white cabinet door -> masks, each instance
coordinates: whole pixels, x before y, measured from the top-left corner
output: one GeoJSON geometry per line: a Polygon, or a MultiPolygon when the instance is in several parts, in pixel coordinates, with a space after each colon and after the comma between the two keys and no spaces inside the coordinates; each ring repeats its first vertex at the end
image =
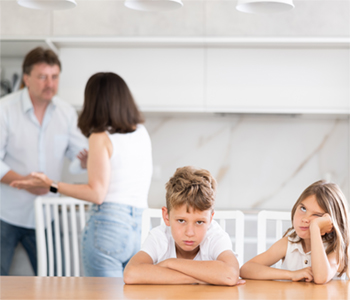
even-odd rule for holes
{"type": "Polygon", "coordinates": [[[113,72],[118,74],[126,81],[138,104],[143,109],[150,110],[189,109],[202,110],[204,105],[204,49],[196,48],[146,48],[139,48],[61,48],[60,53],[60,58],[62,62],[62,70],[59,94],[62,98],[74,105],[79,106],[83,105],[84,89],[87,81],[92,74],[99,72],[113,72]]]}
{"type": "Polygon", "coordinates": [[[349,113],[349,77],[350,71],[349,56],[349,49],[329,49],[311,48],[307,49],[297,48],[293,49],[259,48],[255,49],[241,48],[208,48],[207,53],[207,71],[206,100],[207,109],[215,111],[260,112],[302,113],[306,112],[349,113]]]}

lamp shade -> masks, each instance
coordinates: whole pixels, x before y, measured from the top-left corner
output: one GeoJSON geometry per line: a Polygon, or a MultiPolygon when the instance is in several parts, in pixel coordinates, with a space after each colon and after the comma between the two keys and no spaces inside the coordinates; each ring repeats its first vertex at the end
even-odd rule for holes
{"type": "Polygon", "coordinates": [[[265,14],[276,13],[286,11],[294,8],[293,0],[238,0],[236,8],[239,11],[247,13],[265,14]]]}
{"type": "Polygon", "coordinates": [[[124,3],[125,6],[131,9],[143,11],[164,11],[177,9],[182,7],[183,5],[182,1],[180,0],[126,0],[124,3]]]}
{"type": "Polygon", "coordinates": [[[46,10],[62,10],[67,9],[74,8],[77,4],[75,0],[17,0],[17,3],[22,6],[28,8],[46,10]]]}

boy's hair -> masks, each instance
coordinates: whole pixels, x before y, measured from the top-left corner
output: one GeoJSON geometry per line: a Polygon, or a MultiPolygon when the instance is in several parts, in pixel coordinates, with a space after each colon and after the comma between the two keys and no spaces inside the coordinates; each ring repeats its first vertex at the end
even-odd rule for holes
{"type": "Polygon", "coordinates": [[[191,166],[187,166],[180,168],[178,168],[174,174],[166,184],[166,203],[168,214],[172,208],[176,208],[186,204],[188,213],[190,207],[196,210],[202,211],[212,209],[214,205],[216,192],[216,181],[209,171],[202,169],[197,169],[191,166]]]}
{"type": "MultiPolygon", "coordinates": [[[[350,244],[350,233],[347,202],[345,197],[338,185],[321,180],[314,183],[304,190],[295,204],[292,210],[291,215],[292,223],[295,212],[301,202],[310,196],[315,195],[318,204],[325,212],[329,214],[333,223],[333,231],[322,236],[323,242],[327,243],[326,254],[328,254],[334,251],[337,253],[337,258],[340,263],[340,267],[339,278],[344,272],[349,276],[349,270],[348,266],[350,253],[349,242],[350,244]]],[[[291,231],[290,238],[298,238],[293,226],[283,235],[285,236],[291,231]]],[[[301,242],[300,238],[295,242],[301,242]]]]}

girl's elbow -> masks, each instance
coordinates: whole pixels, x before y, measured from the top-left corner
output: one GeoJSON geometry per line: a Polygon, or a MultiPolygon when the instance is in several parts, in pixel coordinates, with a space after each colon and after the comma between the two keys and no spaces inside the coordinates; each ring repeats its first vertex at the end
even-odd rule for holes
{"type": "Polygon", "coordinates": [[[318,285],[322,285],[327,283],[329,281],[328,278],[320,277],[321,278],[317,277],[314,277],[314,283],[318,285]]]}

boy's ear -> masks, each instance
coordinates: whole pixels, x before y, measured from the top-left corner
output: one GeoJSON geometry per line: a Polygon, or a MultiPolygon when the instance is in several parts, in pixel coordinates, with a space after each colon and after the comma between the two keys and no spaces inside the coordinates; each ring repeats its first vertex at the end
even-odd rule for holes
{"type": "Polygon", "coordinates": [[[170,226],[169,216],[167,208],[164,205],[162,208],[162,216],[164,221],[167,226],[170,226]]]}
{"type": "Polygon", "coordinates": [[[211,214],[210,223],[212,222],[214,214],[215,214],[215,213],[214,209],[211,214]]]}

